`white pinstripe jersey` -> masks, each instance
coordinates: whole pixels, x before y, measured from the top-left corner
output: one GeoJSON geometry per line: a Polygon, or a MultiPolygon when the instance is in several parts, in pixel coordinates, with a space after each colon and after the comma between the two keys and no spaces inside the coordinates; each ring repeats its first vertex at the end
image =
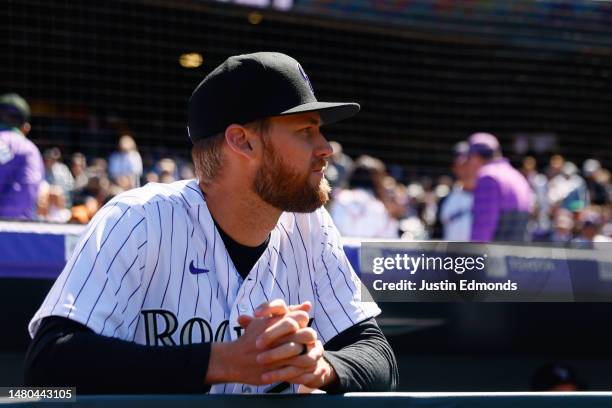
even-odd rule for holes
{"type": "MultiPolygon", "coordinates": [[[[34,337],[42,318],[53,315],[66,317],[88,326],[96,333],[142,344],[167,346],[202,342],[235,340],[242,333],[236,321],[240,314],[252,315],[254,308],[266,301],[282,297],[287,304],[297,304],[307,300],[312,302],[312,325],[323,343],[354,324],[381,313],[375,303],[361,301],[360,282],[344,253],[339,234],[325,208],[307,214],[283,213],[271,234],[268,247],[244,280],[236,270],[210,215],[204,197],[195,180],[165,184],[150,183],[141,188],[128,191],[117,196],[101,209],[92,220],[67,264],[29,325],[30,334],[34,337]]],[[[216,384],[211,389],[210,393],[264,392],[267,386],[254,387],[241,384],[216,384]]]]}

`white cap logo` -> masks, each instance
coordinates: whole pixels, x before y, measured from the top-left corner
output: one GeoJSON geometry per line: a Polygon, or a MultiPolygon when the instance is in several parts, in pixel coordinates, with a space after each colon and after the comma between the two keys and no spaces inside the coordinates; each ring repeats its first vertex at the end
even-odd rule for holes
{"type": "Polygon", "coordinates": [[[314,90],[309,79],[307,75],[299,63],[297,63],[297,67],[300,73],[307,83],[314,95],[314,90]]]}

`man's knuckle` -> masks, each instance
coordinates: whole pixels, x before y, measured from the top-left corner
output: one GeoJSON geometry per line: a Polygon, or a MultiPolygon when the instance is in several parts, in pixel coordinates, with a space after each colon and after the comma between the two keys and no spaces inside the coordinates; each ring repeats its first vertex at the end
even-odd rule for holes
{"type": "Polygon", "coordinates": [[[300,328],[298,322],[292,319],[285,320],[287,328],[288,329],[293,332],[297,332],[299,329],[300,328]]]}
{"type": "Polygon", "coordinates": [[[317,334],[317,333],[314,329],[310,328],[305,328],[304,330],[303,328],[305,335],[306,333],[307,337],[313,341],[316,341],[318,337],[317,334]]]}
{"type": "Polygon", "coordinates": [[[286,304],[284,300],[282,299],[277,299],[273,301],[272,302],[273,306],[280,308],[286,308],[286,304]]]}
{"type": "Polygon", "coordinates": [[[299,311],[294,312],[296,317],[302,320],[308,320],[309,318],[309,316],[307,312],[301,310],[297,310],[299,311]]]}

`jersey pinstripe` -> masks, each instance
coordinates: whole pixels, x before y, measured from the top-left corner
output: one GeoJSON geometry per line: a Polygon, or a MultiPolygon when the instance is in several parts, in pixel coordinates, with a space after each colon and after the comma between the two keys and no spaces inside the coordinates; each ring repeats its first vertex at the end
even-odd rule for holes
{"type": "MultiPolygon", "coordinates": [[[[283,213],[271,234],[267,248],[244,280],[237,272],[221,239],[206,205],[205,199],[195,180],[164,184],[151,183],[141,188],[128,191],[116,197],[100,210],[91,222],[67,264],[29,325],[30,334],[34,337],[42,318],[53,315],[66,317],[88,326],[96,333],[142,344],[169,346],[202,342],[235,340],[242,333],[236,319],[241,314],[252,314],[255,307],[266,301],[282,297],[288,305],[310,300],[312,304],[312,325],[323,343],[354,324],[379,314],[380,310],[374,303],[361,302],[360,283],[344,253],[338,232],[326,210],[322,208],[310,214],[283,213]]],[[[264,392],[267,386],[256,387],[239,384],[218,384],[211,387],[211,393],[264,392]]]]}

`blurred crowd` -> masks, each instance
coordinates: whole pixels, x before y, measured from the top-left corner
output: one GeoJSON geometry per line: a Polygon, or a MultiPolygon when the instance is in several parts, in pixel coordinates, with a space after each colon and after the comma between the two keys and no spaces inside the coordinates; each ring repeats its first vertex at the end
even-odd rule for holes
{"type": "Polygon", "coordinates": [[[27,137],[31,129],[30,121],[30,108],[27,102],[17,94],[0,94],[0,218],[35,220],[60,223],[75,223],[86,224],[102,206],[117,194],[150,182],[170,183],[176,180],[194,178],[193,168],[189,160],[170,157],[155,158],[148,154],[141,156],[134,138],[128,134],[121,135],[118,141],[117,148],[109,157],[87,157],[78,151],[66,157],[58,147],[45,148],[42,153],[27,137]]]}
{"type": "Polygon", "coordinates": [[[366,238],[398,238],[410,240],[440,239],[454,241],[468,241],[549,242],[562,245],[587,246],[593,242],[608,242],[612,240],[612,186],[610,172],[596,159],[586,159],[580,167],[558,154],[552,155],[547,163],[537,163],[534,157],[528,156],[523,159],[520,168],[514,168],[503,155],[497,137],[486,133],[476,133],[453,147],[453,158],[449,166],[449,175],[439,177],[435,183],[428,177],[403,184],[388,173],[383,162],[370,156],[362,156],[353,160],[345,154],[339,144],[332,143],[334,153],[327,170],[327,177],[333,187],[333,199],[330,205],[330,211],[342,235],[366,238]]]}
{"type": "MultiPolygon", "coordinates": [[[[609,171],[593,158],[577,165],[559,155],[553,155],[547,163],[537,163],[534,157],[525,157],[520,168],[513,167],[503,155],[497,137],[487,133],[476,133],[454,146],[448,174],[435,180],[428,178],[407,181],[394,178],[381,160],[368,156],[349,158],[338,142],[331,142],[333,153],[326,169],[326,177],[332,187],[332,194],[328,209],[342,235],[351,237],[420,240],[440,239],[456,241],[535,241],[574,245],[588,245],[593,242],[610,241],[612,236],[612,185],[609,171]]],[[[176,180],[194,178],[192,163],[187,158],[141,156],[134,138],[127,133],[119,137],[116,151],[108,157],[87,157],[78,151],[66,157],[58,147],[51,147],[42,152],[28,139],[30,111],[26,101],[15,94],[0,95],[0,217],[64,223],[87,223],[106,202],[119,193],[152,182],[170,183],[176,180]],[[23,170],[17,175],[17,165],[23,170]]]]}
{"type": "Polygon", "coordinates": [[[50,222],[86,224],[101,207],[117,194],[140,186],[150,182],[170,183],[180,179],[194,178],[193,167],[188,161],[176,158],[165,157],[157,160],[146,154],[143,160],[134,139],[131,135],[123,135],[119,138],[117,150],[107,158],[95,157],[89,160],[80,152],[73,153],[70,157],[64,158],[59,148],[55,147],[44,150],[43,157],[45,174],[38,191],[36,219],[50,222]]]}

